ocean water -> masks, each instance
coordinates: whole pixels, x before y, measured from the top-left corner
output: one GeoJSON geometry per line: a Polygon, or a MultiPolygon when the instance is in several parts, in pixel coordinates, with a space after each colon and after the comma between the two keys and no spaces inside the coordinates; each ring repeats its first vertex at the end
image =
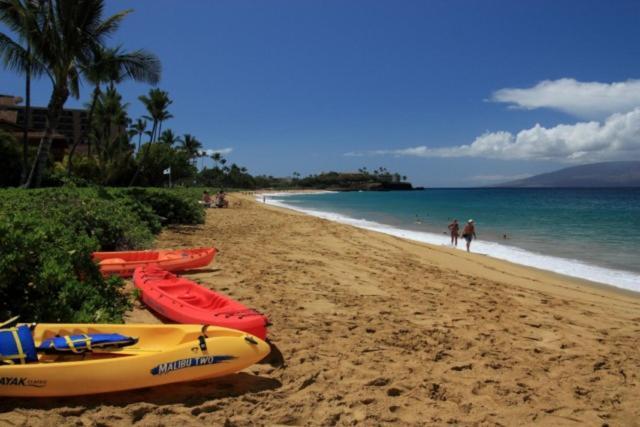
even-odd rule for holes
{"type": "MultiPolygon", "coordinates": [[[[301,211],[332,220],[397,236],[439,245],[450,245],[447,226],[454,217],[463,225],[469,219],[475,219],[478,239],[472,243],[471,251],[522,264],[640,292],[640,189],[429,189],[424,191],[398,192],[354,192],[311,194],[275,194],[267,197],[267,202],[301,211]]],[[[457,248],[464,250],[464,241],[460,239],[457,248]]]]}

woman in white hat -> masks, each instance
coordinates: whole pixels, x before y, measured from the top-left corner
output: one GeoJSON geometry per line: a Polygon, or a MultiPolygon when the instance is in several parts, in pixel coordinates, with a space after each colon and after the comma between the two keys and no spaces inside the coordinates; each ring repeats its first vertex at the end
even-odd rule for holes
{"type": "Polygon", "coordinates": [[[470,252],[470,245],[472,240],[477,238],[476,236],[475,229],[475,225],[473,219],[469,219],[463,230],[462,237],[465,239],[466,243],[467,252],[470,252]]]}

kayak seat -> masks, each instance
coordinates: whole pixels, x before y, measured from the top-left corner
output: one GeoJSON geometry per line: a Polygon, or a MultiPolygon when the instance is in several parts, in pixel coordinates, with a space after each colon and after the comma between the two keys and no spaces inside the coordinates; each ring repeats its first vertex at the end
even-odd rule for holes
{"type": "Polygon", "coordinates": [[[22,364],[38,361],[35,344],[33,338],[30,328],[26,325],[21,325],[16,327],[0,329],[0,364],[22,364]]]}
{"type": "Polygon", "coordinates": [[[210,300],[204,304],[201,305],[202,308],[207,309],[217,309],[222,308],[228,305],[228,301],[222,298],[219,298],[215,297],[210,300]]]}
{"type": "Polygon", "coordinates": [[[37,350],[49,353],[83,353],[94,349],[109,348],[119,348],[132,345],[138,342],[137,338],[130,337],[119,334],[76,334],[78,335],[58,336],[43,340],[37,350]]]}
{"type": "Polygon", "coordinates": [[[183,293],[185,294],[177,295],[177,299],[178,298],[184,301],[197,301],[201,299],[200,296],[187,293],[183,293]]]}

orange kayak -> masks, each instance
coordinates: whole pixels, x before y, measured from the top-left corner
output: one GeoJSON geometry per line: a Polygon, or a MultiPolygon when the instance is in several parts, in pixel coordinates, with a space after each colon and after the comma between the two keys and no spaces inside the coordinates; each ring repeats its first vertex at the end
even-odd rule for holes
{"type": "Polygon", "coordinates": [[[155,266],[163,269],[167,271],[183,271],[207,266],[213,259],[216,253],[216,248],[195,248],[193,249],[161,250],[139,251],[99,252],[93,252],[93,259],[99,263],[100,269],[104,276],[117,275],[123,277],[131,277],[135,269],[139,267],[150,266],[155,266]]]}
{"type": "Polygon", "coordinates": [[[165,318],[182,324],[199,324],[216,326],[240,330],[246,332],[264,340],[267,332],[266,328],[269,323],[266,316],[249,308],[225,295],[213,291],[200,285],[193,281],[173,274],[158,268],[151,266],[136,269],[134,276],[134,282],[136,287],[141,290],[141,299],[146,305],[165,318]]]}

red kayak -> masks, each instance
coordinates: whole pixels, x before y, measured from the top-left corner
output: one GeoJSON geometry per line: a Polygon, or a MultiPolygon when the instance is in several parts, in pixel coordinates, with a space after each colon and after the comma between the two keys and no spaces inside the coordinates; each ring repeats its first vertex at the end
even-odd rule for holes
{"type": "Polygon", "coordinates": [[[123,277],[132,277],[134,270],[138,267],[154,265],[168,271],[182,271],[204,267],[211,263],[216,253],[216,248],[195,248],[193,249],[161,250],[139,251],[101,252],[93,252],[93,259],[99,262],[101,272],[106,276],[113,275],[117,275],[123,277]]]}
{"type": "Polygon", "coordinates": [[[241,330],[264,340],[266,336],[267,317],[239,303],[224,295],[215,292],[183,277],[180,277],[154,266],[147,266],[136,269],[134,276],[134,285],[142,291],[142,299],[145,304],[165,318],[179,323],[211,325],[241,330]]]}

